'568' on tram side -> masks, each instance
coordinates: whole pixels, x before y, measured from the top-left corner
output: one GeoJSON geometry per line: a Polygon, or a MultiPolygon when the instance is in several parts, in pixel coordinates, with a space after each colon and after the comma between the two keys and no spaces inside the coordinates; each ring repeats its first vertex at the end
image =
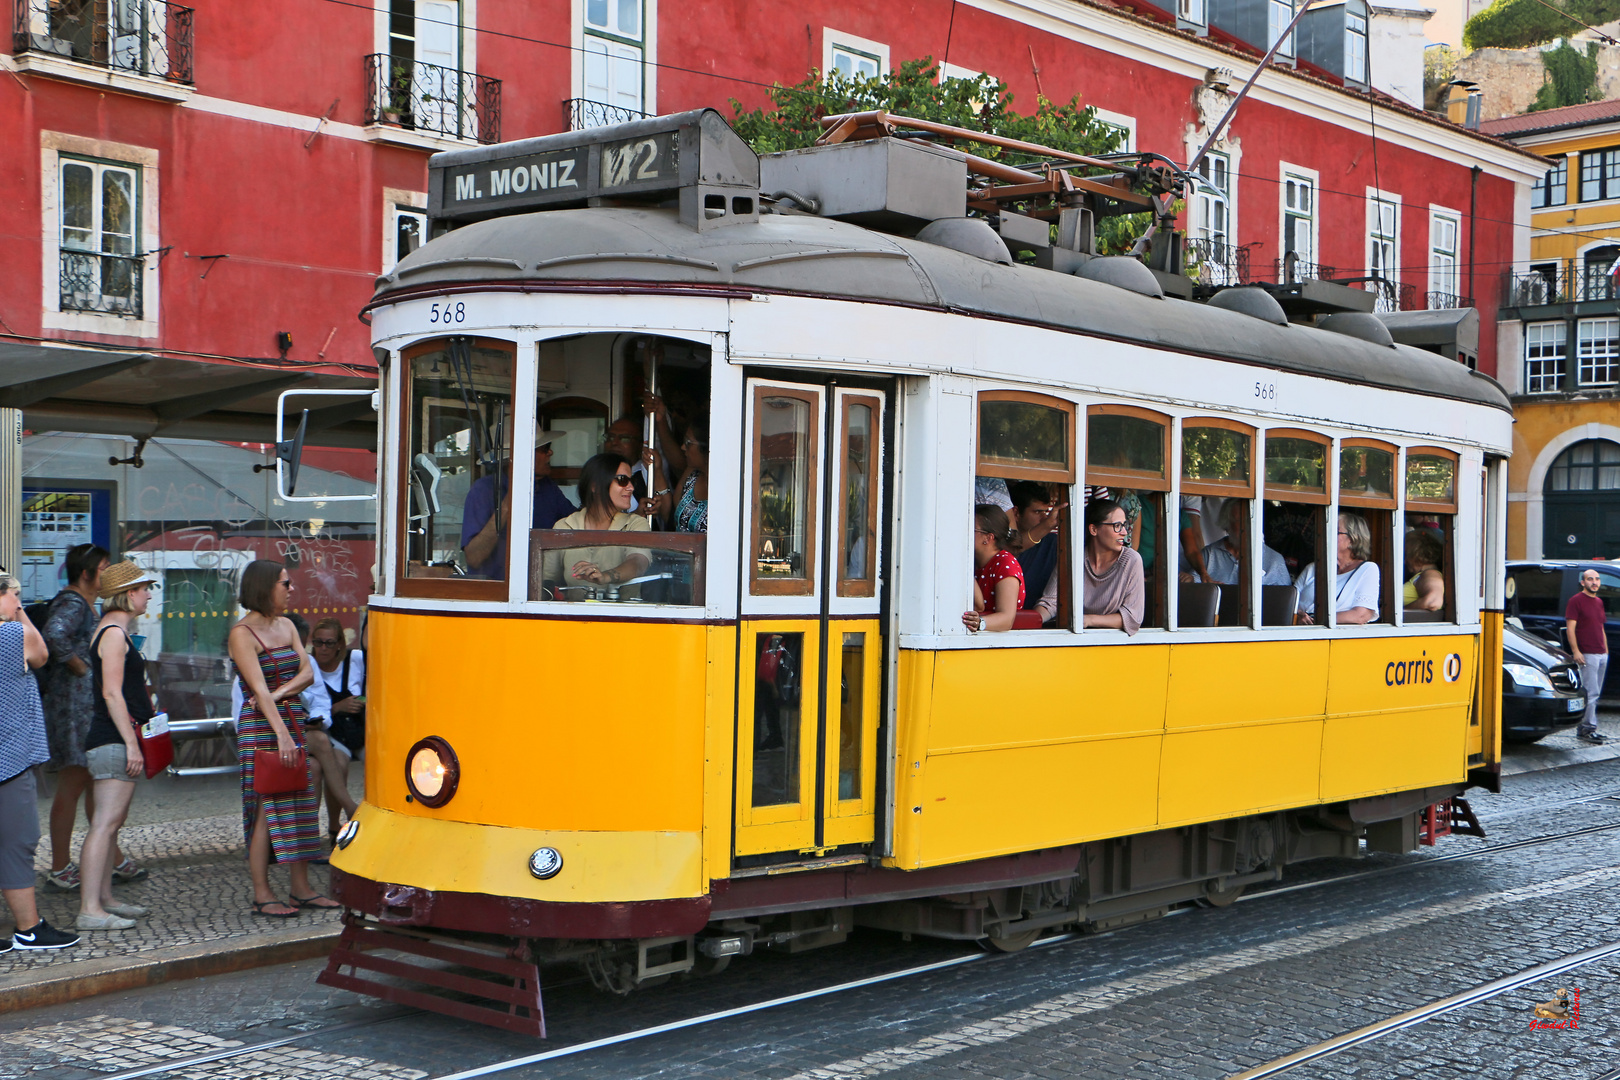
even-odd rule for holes
{"type": "Polygon", "coordinates": [[[368,311],[382,368],[381,586],[370,607],[366,799],[333,860],[333,886],[351,919],[322,981],[542,1034],[538,965],[573,962],[613,992],[724,966],[734,954],[837,944],[859,925],[1020,948],[1049,927],[1111,928],[1195,899],[1220,904],[1299,859],[1414,848],[1424,810],[1499,775],[1500,568],[1511,416],[1502,389],[1461,362],[1403,345],[1352,295],[1307,312],[1258,288],[1208,289],[1180,275],[1169,207],[1184,178],[1150,158],[1011,167],[901,136],[905,122],[880,115],[839,121],[827,145],[757,159],[712,110],[436,156],[431,164],[433,239],[380,280],[368,311]],[[1022,612],[1008,632],[972,631],[977,506],[1015,492],[1057,521],[1047,610],[1022,612]],[[1084,505],[1103,490],[1123,507],[1145,585],[1132,618],[1088,616],[1084,505]],[[1161,215],[1151,262],[1094,255],[1096,217],[1145,208],[1161,215]],[[378,947],[483,969],[484,981],[375,954],[378,947]],[[658,503],[660,530],[631,512],[632,491],[658,503]],[[650,471],[635,472],[634,434],[661,453],[650,471]]]}

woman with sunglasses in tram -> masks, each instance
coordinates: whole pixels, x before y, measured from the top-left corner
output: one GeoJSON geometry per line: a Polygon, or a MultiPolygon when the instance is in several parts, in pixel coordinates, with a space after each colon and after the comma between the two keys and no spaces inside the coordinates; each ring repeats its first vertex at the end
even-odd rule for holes
{"type": "MultiPolygon", "coordinates": [[[[584,508],[555,522],[554,530],[649,532],[651,527],[646,516],[629,513],[633,498],[631,464],[619,454],[603,453],[590,458],[582,468],[578,483],[578,494],[584,508]]],[[[544,577],[549,582],[559,583],[563,591],[558,598],[568,598],[566,591],[585,583],[602,588],[618,586],[645,572],[650,563],[648,550],[616,545],[548,551],[545,556],[544,577]],[[564,562],[570,562],[565,581],[562,570],[564,562]]]]}

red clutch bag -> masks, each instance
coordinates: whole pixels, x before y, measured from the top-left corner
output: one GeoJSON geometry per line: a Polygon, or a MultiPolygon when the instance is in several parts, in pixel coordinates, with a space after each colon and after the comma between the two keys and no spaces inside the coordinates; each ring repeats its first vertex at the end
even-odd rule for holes
{"type": "Polygon", "coordinates": [[[173,745],[168,723],[168,714],[164,712],[156,715],[136,729],[138,745],[143,756],[146,779],[151,779],[168,767],[174,760],[173,745]]]}
{"type": "Polygon", "coordinates": [[[303,790],[311,784],[304,750],[300,748],[296,752],[294,763],[290,765],[283,764],[278,749],[258,749],[254,751],[253,791],[261,795],[277,795],[303,790]]]}

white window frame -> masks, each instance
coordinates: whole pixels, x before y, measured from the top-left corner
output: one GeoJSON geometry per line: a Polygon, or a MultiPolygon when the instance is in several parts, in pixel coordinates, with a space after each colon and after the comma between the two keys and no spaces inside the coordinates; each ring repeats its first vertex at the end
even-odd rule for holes
{"type": "MultiPolygon", "coordinates": [[[[642,34],[639,42],[642,83],[642,93],[639,111],[648,116],[658,116],[658,39],[659,0],[642,0],[642,34]]],[[[576,0],[570,5],[571,25],[571,98],[588,100],[585,78],[585,53],[587,41],[636,43],[606,35],[599,31],[586,27],[584,11],[586,0],[576,0]]]]}
{"type": "MultiPolygon", "coordinates": [[[[450,0],[459,4],[461,25],[459,43],[461,71],[475,73],[479,70],[477,64],[478,28],[477,13],[479,0],[450,0]]],[[[374,43],[373,52],[391,56],[390,4],[384,0],[374,9],[374,43]]],[[[654,0],[646,0],[649,4],[654,0]]]]}
{"type": "Polygon", "coordinates": [[[1460,259],[1461,245],[1461,212],[1435,204],[1429,204],[1430,224],[1428,290],[1429,294],[1444,293],[1454,297],[1461,297],[1460,259]],[[1450,225],[1452,237],[1451,249],[1447,251],[1440,242],[1439,233],[1443,225],[1450,225]],[[1451,285],[1449,289],[1442,287],[1447,258],[1451,261],[1449,270],[1451,285]]]}
{"type": "MultiPolygon", "coordinates": [[[[1236,259],[1236,167],[1231,153],[1211,149],[1200,163],[1200,175],[1213,182],[1217,169],[1217,163],[1224,165],[1226,174],[1225,198],[1223,203],[1200,188],[1196,188],[1191,199],[1190,228],[1187,235],[1190,240],[1220,241],[1236,259]],[[1223,227],[1217,233],[1211,220],[1217,208],[1223,209],[1223,227]],[[1208,174],[1204,172],[1207,163],[1208,174]]],[[[1238,284],[1227,279],[1226,263],[1218,263],[1211,276],[1203,279],[1203,284],[1238,284]]]]}
{"type": "Polygon", "coordinates": [[[155,255],[144,260],[141,280],[142,316],[138,319],[93,312],[62,310],[60,302],[60,261],[61,247],[60,187],[62,157],[91,159],[128,167],[138,174],[138,198],[134,240],[137,252],[156,252],[161,246],[159,227],[159,151],[149,148],[44,130],[40,132],[41,154],[41,209],[42,263],[41,324],[43,328],[130,338],[158,338],[160,323],[160,259],[155,255]]]}
{"type": "Polygon", "coordinates": [[[1365,257],[1368,276],[1379,276],[1375,256],[1375,247],[1381,240],[1390,243],[1390,253],[1383,277],[1396,285],[1400,285],[1401,255],[1402,201],[1399,195],[1368,186],[1366,190],[1366,238],[1365,257]],[[1393,236],[1386,236],[1380,232],[1379,209],[1381,203],[1393,208],[1393,236]]]}
{"type": "Polygon", "coordinates": [[[1207,0],[1177,0],[1177,18],[1183,22],[1202,27],[1208,27],[1208,17],[1207,0]]]}
{"type": "Polygon", "coordinates": [[[1093,108],[1097,120],[1110,126],[1123,130],[1125,137],[1117,151],[1134,153],[1137,149],[1137,121],[1135,117],[1100,108],[1093,108]]]}
{"type": "Polygon", "coordinates": [[[1620,382],[1620,318],[1581,318],[1577,324],[1577,385],[1581,387],[1612,386],[1620,382]],[[1604,370],[1604,378],[1588,378],[1589,370],[1595,375],[1600,364],[1604,370]]]}
{"type": "MultiPolygon", "coordinates": [[[[1282,162],[1279,169],[1278,240],[1279,260],[1285,260],[1288,252],[1286,247],[1287,223],[1291,216],[1308,221],[1308,241],[1310,257],[1302,261],[1307,269],[1299,275],[1302,280],[1307,277],[1314,277],[1318,266],[1320,229],[1320,174],[1317,170],[1282,162]],[[1306,214],[1290,210],[1288,203],[1288,186],[1290,181],[1310,186],[1310,211],[1306,214]]],[[[1279,264],[1279,281],[1285,280],[1286,274],[1285,268],[1279,264]]]]}
{"type": "Polygon", "coordinates": [[[1561,320],[1525,323],[1525,394],[1544,394],[1561,392],[1564,388],[1568,361],[1567,338],[1567,323],[1561,320]],[[1556,370],[1537,370],[1531,366],[1556,361],[1556,370]]]}
{"type": "Polygon", "coordinates": [[[399,217],[407,215],[419,218],[422,224],[422,242],[427,243],[427,193],[404,189],[384,187],[382,201],[382,275],[391,272],[401,257],[397,243],[399,217]]]}
{"type": "Polygon", "coordinates": [[[1368,84],[1370,13],[1366,8],[1356,9],[1350,4],[1345,5],[1345,41],[1344,74],[1345,81],[1364,86],[1368,84]],[[1353,62],[1356,58],[1354,46],[1359,38],[1359,72],[1353,72],[1353,62]],[[1360,30],[1355,29],[1352,24],[1353,19],[1360,21],[1360,30]]]}
{"type": "Polygon", "coordinates": [[[1283,42],[1277,49],[1275,56],[1291,59],[1295,57],[1295,41],[1292,34],[1282,35],[1281,31],[1289,25],[1297,11],[1292,0],[1268,0],[1266,9],[1267,21],[1267,38],[1266,45],[1268,49],[1280,36],[1283,42]],[[1282,17],[1281,13],[1283,9],[1287,9],[1287,18],[1282,17]]]}
{"type": "Polygon", "coordinates": [[[844,51],[870,57],[877,62],[879,79],[891,70],[890,47],[886,44],[825,26],[822,30],[822,73],[824,78],[834,70],[834,51],[844,51]]]}

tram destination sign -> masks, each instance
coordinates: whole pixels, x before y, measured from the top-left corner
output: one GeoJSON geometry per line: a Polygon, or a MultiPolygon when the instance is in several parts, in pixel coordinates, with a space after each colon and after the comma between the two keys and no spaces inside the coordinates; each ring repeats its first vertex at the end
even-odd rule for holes
{"type": "Polygon", "coordinates": [[[435,155],[430,162],[429,216],[452,226],[508,214],[587,205],[593,199],[656,201],[675,198],[682,189],[699,185],[758,191],[758,159],[713,109],[435,155]]]}

